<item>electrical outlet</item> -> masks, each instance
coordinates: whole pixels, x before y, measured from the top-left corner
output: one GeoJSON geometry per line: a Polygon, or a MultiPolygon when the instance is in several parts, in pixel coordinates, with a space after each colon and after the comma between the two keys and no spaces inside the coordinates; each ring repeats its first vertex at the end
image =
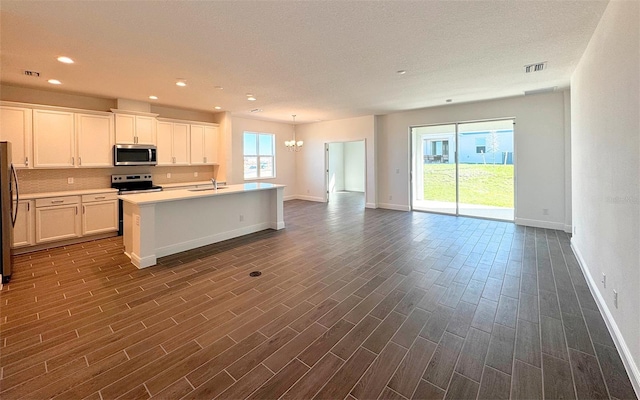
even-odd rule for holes
{"type": "Polygon", "coordinates": [[[399,174],[400,170],[401,169],[396,169],[396,174],[399,174]]]}
{"type": "Polygon", "coordinates": [[[240,214],[239,217],[239,221],[242,222],[244,221],[244,215],[240,214]]]}
{"type": "Polygon", "coordinates": [[[74,179],[73,177],[69,177],[67,180],[68,184],[72,184],[74,183],[74,179]]]}
{"type": "Polygon", "coordinates": [[[198,171],[194,172],[194,177],[198,177],[198,172],[196,172],[198,171]]]}
{"type": "Polygon", "coordinates": [[[389,195],[389,200],[392,200],[392,195],[389,195]]]}
{"type": "Polygon", "coordinates": [[[602,282],[604,288],[606,288],[606,274],[604,273],[602,273],[602,278],[601,282],[602,282]]]}
{"type": "Polygon", "coordinates": [[[167,173],[166,176],[166,178],[171,178],[171,173],[167,173]]]}
{"type": "Polygon", "coordinates": [[[617,310],[618,307],[618,292],[615,290],[613,290],[614,298],[614,305],[617,310]]]}
{"type": "Polygon", "coordinates": [[[543,209],[542,210],[543,215],[549,215],[549,209],[545,208],[543,209]]]}
{"type": "Polygon", "coordinates": [[[573,226],[573,235],[575,235],[577,231],[577,230],[576,226],[573,226]]]}
{"type": "Polygon", "coordinates": [[[307,194],[311,193],[310,192],[309,188],[308,190],[307,188],[307,194]]]}

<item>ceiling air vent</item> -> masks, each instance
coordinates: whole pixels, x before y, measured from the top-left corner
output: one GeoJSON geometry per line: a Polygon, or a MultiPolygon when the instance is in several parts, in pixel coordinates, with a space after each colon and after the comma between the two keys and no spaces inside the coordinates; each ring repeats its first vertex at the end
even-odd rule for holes
{"type": "Polygon", "coordinates": [[[251,113],[261,112],[264,110],[260,109],[257,108],[255,109],[250,110],[251,113]]]}
{"type": "Polygon", "coordinates": [[[24,70],[24,75],[32,77],[40,77],[40,73],[35,71],[24,70]]]}
{"type": "Polygon", "coordinates": [[[539,63],[525,65],[525,73],[539,72],[545,70],[547,65],[547,62],[541,62],[539,63]]]}

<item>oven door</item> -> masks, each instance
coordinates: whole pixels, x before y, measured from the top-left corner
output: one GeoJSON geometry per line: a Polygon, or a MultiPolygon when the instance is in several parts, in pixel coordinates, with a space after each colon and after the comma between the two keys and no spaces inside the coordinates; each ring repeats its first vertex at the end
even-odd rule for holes
{"type": "Polygon", "coordinates": [[[122,166],[157,165],[157,150],[155,146],[151,145],[121,144],[116,144],[114,147],[114,166],[122,166]]]}

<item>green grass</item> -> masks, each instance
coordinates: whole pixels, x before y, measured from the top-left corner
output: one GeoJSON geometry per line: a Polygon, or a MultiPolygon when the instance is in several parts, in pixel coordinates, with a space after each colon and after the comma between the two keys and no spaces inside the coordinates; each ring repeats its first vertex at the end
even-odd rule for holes
{"type": "MultiPolygon", "coordinates": [[[[460,164],[459,169],[459,185],[460,203],[469,204],[478,204],[512,208],[514,207],[513,165],[504,165],[460,164]]],[[[424,200],[455,202],[455,164],[424,164],[424,200]]]]}

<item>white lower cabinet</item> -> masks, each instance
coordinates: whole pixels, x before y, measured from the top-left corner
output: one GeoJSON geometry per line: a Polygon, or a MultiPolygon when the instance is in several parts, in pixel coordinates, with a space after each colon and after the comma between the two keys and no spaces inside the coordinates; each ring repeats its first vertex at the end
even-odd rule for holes
{"type": "Polygon", "coordinates": [[[65,197],[41,199],[36,200],[35,216],[36,226],[36,243],[44,243],[75,238],[81,236],[81,216],[79,210],[80,205],[79,196],[65,196],[65,197]]]}
{"type": "Polygon", "coordinates": [[[90,235],[117,231],[119,222],[118,209],[118,201],[115,194],[98,194],[94,195],[86,195],[82,197],[82,235],[90,235]]]}
{"type": "Polygon", "coordinates": [[[33,200],[21,200],[18,204],[18,212],[15,225],[13,228],[13,238],[12,247],[16,248],[19,247],[30,246],[35,244],[34,220],[35,209],[33,200]]]}

